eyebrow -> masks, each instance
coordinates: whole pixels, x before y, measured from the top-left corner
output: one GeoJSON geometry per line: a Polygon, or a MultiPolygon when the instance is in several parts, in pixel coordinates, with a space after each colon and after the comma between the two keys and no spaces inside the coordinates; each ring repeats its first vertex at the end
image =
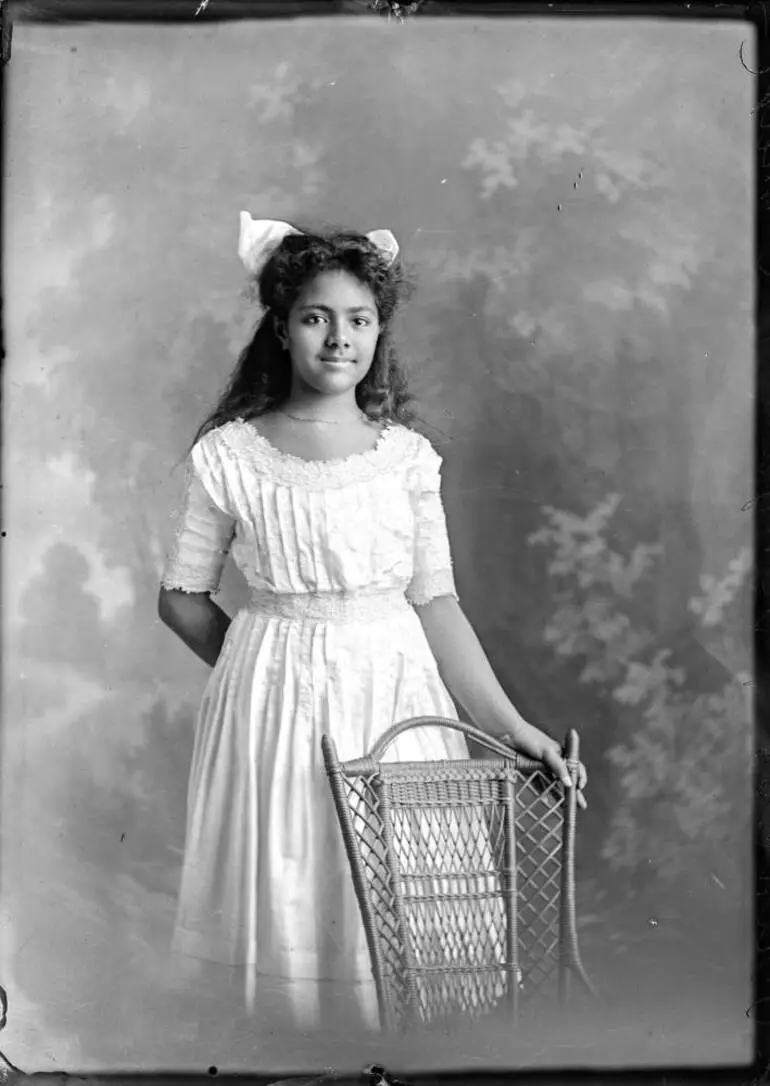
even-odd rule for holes
{"type": "MultiPolygon", "coordinates": [[[[327,313],[333,312],[332,308],[321,303],[311,303],[304,304],[301,308],[303,311],[313,309],[321,310],[327,313]]],[[[369,306],[365,305],[363,306],[357,306],[348,308],[346,312],[350,314],[366,312],[375,314],[376,310],[369,306]]]]}

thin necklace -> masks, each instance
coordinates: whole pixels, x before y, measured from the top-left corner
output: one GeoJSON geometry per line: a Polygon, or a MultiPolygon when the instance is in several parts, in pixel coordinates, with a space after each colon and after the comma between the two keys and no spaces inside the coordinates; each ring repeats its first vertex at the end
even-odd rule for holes
{"type": "Polygon", "coordinates": [[[332,420],[317,418],[312,418],[297,416],[283,409],[279,409],[283,415],[295,421],[310,423],[315,423],[329,425],[343,425],[364,417],[362,412],[356,416],[346,420],[332,420]]]}

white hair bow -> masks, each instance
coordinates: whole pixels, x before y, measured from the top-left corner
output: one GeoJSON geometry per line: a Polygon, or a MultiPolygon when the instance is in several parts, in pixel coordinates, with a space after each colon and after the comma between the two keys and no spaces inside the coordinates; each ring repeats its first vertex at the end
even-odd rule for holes
{"type": "MultiPolygon", "coordinates": [[[[274,220],[254,220],[248,212],[240,211],[240,234],[238,248],[238,255],[251,276],[257,275],[275,249],[285,237],[302,233],[286,222],[274,220]]],[[[374,230],[365,235],[380,251],[387,264],[392,263],[398,254],[399,246],[393,234],[388,230],[374,230]]]]}

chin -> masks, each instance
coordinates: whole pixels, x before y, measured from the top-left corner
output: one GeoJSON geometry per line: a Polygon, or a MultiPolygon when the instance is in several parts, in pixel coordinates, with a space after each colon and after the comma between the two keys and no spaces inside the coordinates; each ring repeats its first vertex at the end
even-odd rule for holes
{"type": "Polygon", "coordinates": [[[344,390],[355,388],[365,376],[356,369],[350,369],[335,371],[328,371],[319,376],[316,386],[320,391],[329,390],[339,393],[344,390]]]}

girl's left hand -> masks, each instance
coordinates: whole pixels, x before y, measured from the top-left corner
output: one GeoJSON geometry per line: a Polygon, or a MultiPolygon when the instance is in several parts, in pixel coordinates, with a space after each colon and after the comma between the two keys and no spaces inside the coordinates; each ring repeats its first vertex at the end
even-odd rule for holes
{"type": "MultiPolygon", "coordinates": [[[[544,763],[555,777],[562,782],[565,788],[572,788],[572,779],[561,748],[558,743],[531,725],[526,725],[526,733],[521,728],[518,733],[510,732],[502,736],[503,741],[513,746],[535,759],[544,763]]],[[[577,802],[581,809],[586,809],[587,803],[583,793],[587,783],[587,773],[583,762],[578,762],[577,802]]]]}
{"type": "MultiPolygon", "coordinates": [[[[549,744],[540,758],[548,767],[556,778],[560,780],[566,788],[573,788],[572,778],[566,762],[557,746],[549,744]]],[[[577,803],[582,809],[586,809],[587,803],[583,793],[587,783],[587,773],[583,762],[578,762],[577,803]]]]}

